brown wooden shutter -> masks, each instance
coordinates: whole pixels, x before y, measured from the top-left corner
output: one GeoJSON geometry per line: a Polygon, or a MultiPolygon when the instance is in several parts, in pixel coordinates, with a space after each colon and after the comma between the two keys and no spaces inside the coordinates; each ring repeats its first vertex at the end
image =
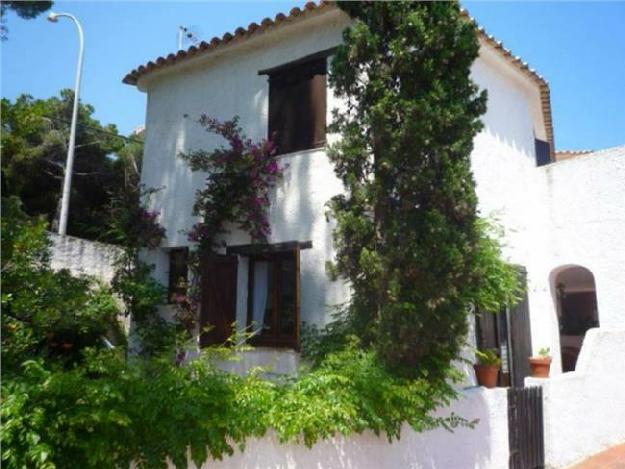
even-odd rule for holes
{"type": "Polygon", "coordinates": [[[325,144],[326,138],[326,74],[319,73],[313,76],[310,82],[310,109],[312,132],[312,138],[311,147],[319,147],[325,144]]]}
{"type": "Polygon", "coordinates": [[[206,255],[201,261],[201,296],[200,319],[200,346],[223,344],[232,334],[232,325],[236,319],[237,275],[238,258],[236,256],[206,255]],[[204,331],[210,325],[210,330],[204,331]]]}
{"type": "MultiPolygon", "coordinates": [[[[516,387],[524,387],[524,377],[530,376],[530,368],[528,358],[532,355],[531,335],[529,311],[529,302],[527,292],[525,289],[521,300],[507,311],[510,335],[510,353],[511,363],[512,385],[516,387]]],[[[524,267],[517,267],[521,284],[525,288],[527,284],[527,275],[524,267]]]]}
{"type": "Polygon", "coordinates": [[[315,61],[281,69],[270,75],[269,86],[269,136],[277,135],[278,152],[282,154],[322,146],[325,142],[326,120],[326,58],[314,60],[315,61]]]}
{"type": "Polygon", "coordinates": [[[300,344],[301,326],[301,283],[300,274],[301,276],[300,267],[300,248],[299,246],[294,249],[296,276],[296,327],[294,343],[294,347],[298,349],[300,344]]]}

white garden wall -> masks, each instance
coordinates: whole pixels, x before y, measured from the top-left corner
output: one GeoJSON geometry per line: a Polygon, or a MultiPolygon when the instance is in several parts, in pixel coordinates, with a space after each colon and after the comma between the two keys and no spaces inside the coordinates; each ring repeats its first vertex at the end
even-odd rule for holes
{"type": "Polygon", "coordinates": [[[206,461],[202,469],[303,469],[307,468],[324,469],[381,469],[385,468],[462,469],[500,469],[508,466],[507,398],[505,389],[487,390],[483,388],[472,388],[462,392],[460,398],[448,409],[441,411],[441,415],[448,415],[452,411],[467,419],[480,419],[474,429],[460,428],[453,433],[440,429],[417,434],[408,427],[404,427],[401,439],[390,444],[385,437],[378,437],[369,432],[347,438],[339,437],[320,442],[311,448],[296,444],[280,444],[274,435],[248,441],[244,452],[236,451],[234,455],[221,461],[206,461]]]}
{"type": "Polygon", "coordinates": [[[614,445],[625,443],[625,328],[618,330],[605,330],[597,328],[588,331],[577,362],[576,371],[555,376],[548,379],[526,378],[526,385],[539,385],[543,387],[543,397],[545,440],[545,457],[548,468],[563,468],[614,445]]]}

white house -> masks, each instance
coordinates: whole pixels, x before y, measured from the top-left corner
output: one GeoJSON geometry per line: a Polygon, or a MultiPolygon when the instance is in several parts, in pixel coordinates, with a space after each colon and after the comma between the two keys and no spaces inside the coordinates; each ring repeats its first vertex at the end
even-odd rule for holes
{"type": "MultiPolygon", "coordinates": [[[[237,291],[230,300],[232,315],[241,326],[264,316],[265,327],[257,342],[262,346],[287,350],[297,349],[301,323],[323,324],[329,320],[333,307],[347,301],[350,289],[342,281],[329,281],[324,267],[333,258],[332,223],[325,220],[326,201],[343,190],[325,153],[325,142],[337,137],[319,129],[319,115],[329,122],[331,110],[340,104],[326,84],[325,76],[332,51],[350,19],[334,5],[309,3],[303,8],[239,28],[235,32],[146,63],[129,73],[123,80],[148,94],[142,184],[161,189],[152,200],[153,209],[159,210],[168,235],[154,259],[157,277],[164,283],[185,273],[185,250],[190,244],[184,232],[195,223],[191,213],[195,191],[203,185],[203,175],[192,173],[177,154],[184,151],[212,148],[220,142],[195,122],[202,113],[224,120],[237,115],[248,136],[257,140],[288,124],[278,116],[292,112],[310,98],[309,114],[317,117],[292,116],[304,133],[282,144],[289,169],[276,190],[270,211],[271,235],[268,246],[251,247],[249,236],[235,231],[225,239],[230,262],[223,272],[223,288],[237,291]],[[279,78],[291,76],[286,86],[279,78]]],[[[476,138],[472,160],[482,215],[495,216],[506,230],[505,256],[526,271],[527,298],[512,315],[500,315],[496,321],[484,320],[479,326],[478,343],[501,348],[508,379],[520,384],[527,373],[526,356],[542,347],[550,347],[554,359],[553,374],[565,370],[573,369],[586,330],[590,327],[624,328],[625,316],[625,146],[563,159],[554,151],[549,89],[545,80],[483,30],[479,30],[480,54],[471,71],[475,81],[488,91],[488,112],[483,116],[484,128],[476,138]]],[[[279,353],[282,360],[297,360],[296,352],[279,353]]]]}

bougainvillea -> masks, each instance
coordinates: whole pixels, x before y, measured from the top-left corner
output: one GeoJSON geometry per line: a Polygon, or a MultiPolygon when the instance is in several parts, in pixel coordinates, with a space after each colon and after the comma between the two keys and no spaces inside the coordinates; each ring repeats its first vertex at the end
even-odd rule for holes
{"type": "Polygon", "coordinates": [[[238,123],[238,117],[223,122],[203,114],[198,121],[207,131],[223,137],[227,141],[228,146],[209,151],[201,150],[179,154],[189,165],[192,171],[202,171],[207,173],[205,186],[197,191],[192,213],[200,219],[188,233],[189,240],[198,243],[201,250],[213,251],[219,244],[219,237],[226,233],[226,224],[233,224],[248,233],[254,242],[264,242],[270,234],[270,226],[268,220],[268,208],[270,204],[270,190],[282,176],[284,165],[280,163],[272,140],[266,138],[257,143],[246,137],[238,123]]]}

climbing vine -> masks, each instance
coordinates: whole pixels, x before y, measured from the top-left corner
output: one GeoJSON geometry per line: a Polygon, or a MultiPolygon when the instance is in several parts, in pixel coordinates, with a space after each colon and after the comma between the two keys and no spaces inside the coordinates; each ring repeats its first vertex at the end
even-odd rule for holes
{"type": "Polygon", "coordinates": [[[270,204],[270,191],[282,176],[284,168],[278,158],[275,145],[271,139],[263,139],[257,143],[246,137],[238,123],[238,117],[223,122],[203,114],[198,121],[207,131],[224,138],[229,145],[211,151],[199,150],[179,154],[181,158],[187,162],[192,171],[201,171],[207,174],[205,186],[197,191],[192,213],[201,220],[194,225],[188,234],[189,241],[198,243],[201,250],[211,251],[219,246],[219,237],[227,232],[227,225],[232,224],[248,233],[254,242],[265,242],[270,233],[270,227],[267,217],[270,204]]]}

